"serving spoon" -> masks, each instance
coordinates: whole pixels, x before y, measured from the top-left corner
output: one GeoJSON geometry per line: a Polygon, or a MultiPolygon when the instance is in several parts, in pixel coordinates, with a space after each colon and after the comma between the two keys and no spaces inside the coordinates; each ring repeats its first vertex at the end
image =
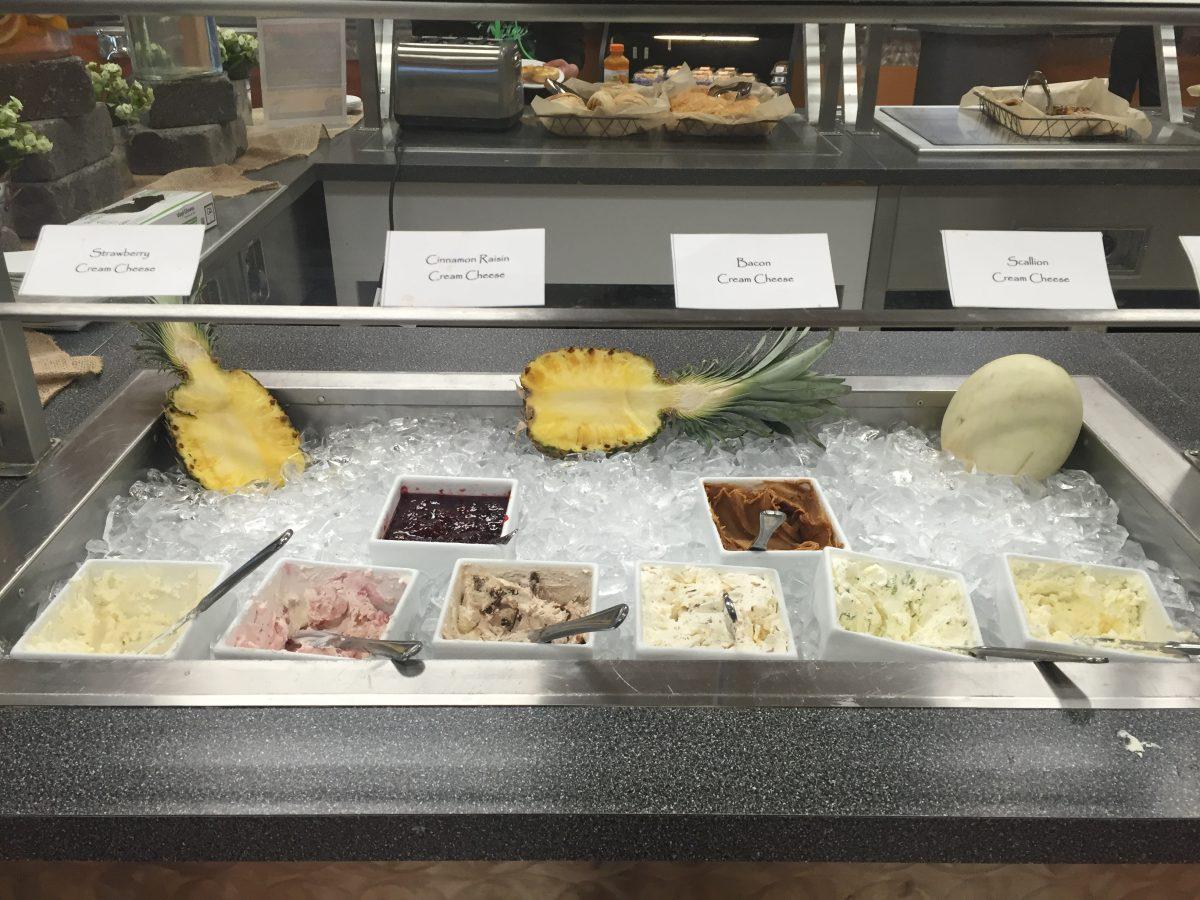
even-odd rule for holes
{"type": "Polygon", "coordinates": [[[323,630],[307,629],[298,632],[292,636],[293,640],[311,641],[316,647],[333,647],[352,651],[365,652],[370,655],[390,659],[396,662],[407,662],[420,653],[423,648],[423,643],[419,641],[400,641],[364,638],[323,630]]]}
{"type": "Polygon", "coordinates": [[[528,641],[534,643],[549,643],[555,640],[584,633],[615,629],[625,621],[629,611],[628,604],[621,603],[589,615],[559,623],[552,624],[543,628],[527,632],[525,636],[528,641]]]}
{"type": "Polygon", "coordinates": [[[786,515],[778,510],[765,510],[759,513],[759,531],[754,541],[748,549],[752,551],[767,551],[768,544],[775,531],[786,521],[786,515]]]}
{"type": "Polygon", "coordinates": [[[1108,657],[1087,655],[1046,650],[1008,647],[976,646],[955,646],[927,645],[933,648],[961,653],[977,659],[1000,658],[1038,662],[1103,664],[1110,662],[1108,657]]]}

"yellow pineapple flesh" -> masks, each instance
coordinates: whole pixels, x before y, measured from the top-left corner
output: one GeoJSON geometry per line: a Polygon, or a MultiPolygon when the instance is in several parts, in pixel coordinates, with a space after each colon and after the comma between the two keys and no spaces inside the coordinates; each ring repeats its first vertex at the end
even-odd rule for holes
{"type": "Polygon", "coordinates": [[[289,467],[302,472],[305,462],[300,445],[300,436],[274,397],[249,372],[223,369],[212,356],[211,331],[191,324],[173,322],[151,325],[143,330],[149,340],[142,343],[181,376],[181,384],[168,393],[164,417],[179,456],[189,473],[206,489],[230,492],[252,485],[280,486],[289,467]]]}
{"type": "Polygon", "coordinates": [[[653,439],[671,418],[685,434],[706,441],[750,434],[788,433],[837,407],[833,399],[849,390],[839,378],[812,374],[810,367],[830,347],[832,336],[803,351],[795,352],[805,333],[788,330],[771,341],[766,338],[728,363],[710,362],[661,378],[650,360],[625,350],[571,347],[542,354],[527,365],[520,378],[528,436],[539,450],[551,455],[629,449],[653,439]]]}

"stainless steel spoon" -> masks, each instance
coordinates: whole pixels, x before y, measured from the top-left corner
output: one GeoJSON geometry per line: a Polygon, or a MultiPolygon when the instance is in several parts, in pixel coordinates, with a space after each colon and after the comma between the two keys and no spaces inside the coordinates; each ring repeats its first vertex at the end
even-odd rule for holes
{"type": "Polygon", "coordinates": [[[580,98],[586,100],[580,93],[564,84],[550,79],[545,79],[544,86],[550,94],[569,94],[580,98]]]}
{"type": "Polygon", "coordinates": [[[760,512],[758,533],[754,541],[748,549],[752,551],[765,551],[773,534],[786,520],[786,516],[783,512],[776,510],[766,510],[760,512]]]}
{"type": "Polygon", "coordinates": [[[1185,641],[1167,641],[1163,642],[1123,639],[1104,637],[1093,637],[1085,640],[1111,646],[1117,650],[1123,646],[1140,649],[1179,654],[1185,656],[1200,656],[1200,643],[1185,641]]]}
{"type": "Polygon", "coordinates": [[[1110,662],[1108,657],[1087,655],[1046,650],[1021,648],[978,646],[971,647],[949,646],[938,646],[934,649],[948,650],[962,653],[977,659],[996,658],[1004,658],[1037,662],[1102,664],[1110,662]]]}
{"type": "Polygon", "coordinates": [[[629,605],[622,603],[586,616],[551,625],[527,633],[526,638],[531,643],[549,643],[555,640],[584,633],[615,629],[625,621],[629,611],[629,605]]]}
{"type": "Polygon", "coordinates": [[[345,635],[334,632],[310,629],[297,632],[292,639],[312,641],[315,647],[332,647],[353,651],[365,652],[371,655],[390,659],[397,662],[409,661],[424,649],[421,641],[400,641],[373,639],[345,635]]]}
{"type": "Polygon", "coordinates": [[[204,596],[195,607],[172,625],[149,641],[138,650],[138,654],[146,652],[148,648],[171,636],[184,626],[206,611],[288,542],[293,535],[293,531],[288,529],[257,553],[204,596]]]}

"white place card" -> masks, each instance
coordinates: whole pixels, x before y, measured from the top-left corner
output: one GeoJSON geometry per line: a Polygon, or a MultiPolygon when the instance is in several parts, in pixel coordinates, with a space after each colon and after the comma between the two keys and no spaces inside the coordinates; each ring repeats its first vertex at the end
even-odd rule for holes
{"type": "Polygon", "coordinates": [[[942,234],[947,276],[953,305],[957,307],[1052,309],[1114,309],[1116,305],[1108,274],[1101,233],[1096,232],[1020,231],[965,231],[943,230],[942,234]]]}
{"type": "Polygon", "coordinates": [[[1200,236],[1185,236],[1181,235],[1179,239],[1188,257],[1193,269],[1198,286],[1200,286],[1200,236]]]}
{"type": "Polygon", "coordinates": [[[203,225],[47,225],[42,228],[33,256],[19,292],[21,296],[100,297],[189,296],[195,280],[205,229],[203,225]]]}
{"type": "Polygon", "coordinates": [[[759,309],[836,308],[838,303],[827,234],[671,234],[676,307],[696,309],[759,309]]]}
{"type": "Polygon", "coordinates": [[[481,307],[539,306],[545,304],[545,229],[519,229],[491,231],[389,231],[386,241],[384,273],[380,303],[384,306],[481,307]]]}

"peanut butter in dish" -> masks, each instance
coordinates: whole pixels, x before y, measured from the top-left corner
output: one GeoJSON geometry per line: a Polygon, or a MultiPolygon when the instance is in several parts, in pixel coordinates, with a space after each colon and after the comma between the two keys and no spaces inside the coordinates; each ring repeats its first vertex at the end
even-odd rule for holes
{"type": "Polygon", "coordinates": [[[768,550],[817,551],[827,546],[843,547],[836,535],[828,513],[809,479],[763,481],[755,484],[740,484],[713,482],[705,483],[704,487],[712,517],[725,550],[748,550],[758,533],[760,512],[777,509],[785,514],[786,520],[773,534],[768,544],[768,550]]]}

